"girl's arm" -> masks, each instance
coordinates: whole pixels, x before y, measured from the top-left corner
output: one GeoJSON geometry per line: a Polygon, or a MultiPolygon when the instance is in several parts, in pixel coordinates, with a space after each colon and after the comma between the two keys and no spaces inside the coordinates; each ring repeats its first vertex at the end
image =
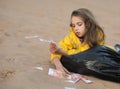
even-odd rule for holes
{"type": "Polygon", "coordinates": [[[58,71],[61,71],[61,75],[59,76],[64,77],[65,77],[66,73],[65,73],[63,65],[61,63],[59,58],[54,58],[53,63],[58,71]]]}
{"type": "Polygon", "coordinates": [[[59,76],[62,78],[66,76],[67,74],[71,74],[61,63],[59,58],[55,57],[57,58],[54,58],[53,63],[58,71],[62,72],[61,73],[59,76]]]}
{"type": "MultiPolygon", "coordinates": [[[[59,57],[55,57],[53,60],[53,63],[58,71],[61,71],[61,74],[58,76],[63,77],[67,76],[66,75],[66,74],[70,74],[70,72],[65,68],[64,67],[60,61],[60,58],[59,57]]],[[[50,51],[51,53],[55,53],[63,55],[68,55],[67,52],[64,51],[60,48],[53,42],[51,42],[50,45],[50,51]]]]}

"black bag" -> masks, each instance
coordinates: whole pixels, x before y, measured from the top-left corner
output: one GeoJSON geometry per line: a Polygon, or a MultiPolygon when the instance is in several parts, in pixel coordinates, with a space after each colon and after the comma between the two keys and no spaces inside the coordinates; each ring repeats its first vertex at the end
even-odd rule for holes
{"type": "Polygon", "coordinates": [[[95,46],[97,47],[93,47],[83,52],[78,53],[78,54],[67,56],[62,56],[61,61],[61,62],[65,68],[67,68],[69,71],[77,73],[88,74],[96,74],[96,73],[101,75],[103,76],[115,78],[115,79],[120,80],[120,54],[115,51],[112,49],[105,46],[95,46]]]}

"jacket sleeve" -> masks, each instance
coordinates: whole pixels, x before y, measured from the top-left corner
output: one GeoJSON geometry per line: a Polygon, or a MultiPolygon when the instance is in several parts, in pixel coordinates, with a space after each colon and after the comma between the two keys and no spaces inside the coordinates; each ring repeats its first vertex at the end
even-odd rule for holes
{"type": "MultiPolygon", "coordinates": [[[[69,36],[70,35],[66,36],[65,35],[64,39],[59,42],[59,45],[61,49],[65,51],[69,54],[72,54],[73,53],[72,50],[73,47],[72,46],[71,40],[69,36]]],[[[55,54],[51,54],[51,60],[52,62],[55,57],[61,58],[62,55],[61,54],[57,54],[53,53],[55,54]]]]}

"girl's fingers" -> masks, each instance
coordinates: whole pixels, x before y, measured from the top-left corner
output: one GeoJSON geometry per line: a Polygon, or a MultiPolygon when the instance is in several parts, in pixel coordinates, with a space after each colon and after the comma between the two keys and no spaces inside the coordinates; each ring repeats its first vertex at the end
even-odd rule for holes
{"type": "Polygon", "coordinates": [[[56,44],[51,42],[50,45],[51,48],[56,48],[57,47],[56,44]]]}
{"type": "Polygon", "coordinates": [[[66,74],[71,74],[64,66],[63,68],[66,74]]]}
{"type": "Polygon", "coordinates": [[[50,48],[50,52],[53,53],[57,52],[56,51],[56,48],[52,48],[54,47],[50,48]]]}
{"type": "Polygon", "coordinates": [[[54,42],[51,42],[50,45],[50,51],[51,53],[55,53],[57,51],[58,47],[54,42]]]}

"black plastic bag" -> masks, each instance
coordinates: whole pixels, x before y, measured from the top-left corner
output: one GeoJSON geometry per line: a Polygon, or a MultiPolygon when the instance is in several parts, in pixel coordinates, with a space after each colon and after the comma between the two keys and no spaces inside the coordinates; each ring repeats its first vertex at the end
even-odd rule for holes
{"type": "Polygon", "coordinates": [[[95,46],[97,47],[90,48],[90,49],[80,53],[74,55],[66,56],[62,56],[61,61],[61,62],[65,68],[67,68],[69,71],[77,73],[90,74],[96,74],[96,73],[101,75],[104,76],[117,79],[118,80],[120,80],[120,54],[115,51],[112,49],[105,46],[95,46]]]}

